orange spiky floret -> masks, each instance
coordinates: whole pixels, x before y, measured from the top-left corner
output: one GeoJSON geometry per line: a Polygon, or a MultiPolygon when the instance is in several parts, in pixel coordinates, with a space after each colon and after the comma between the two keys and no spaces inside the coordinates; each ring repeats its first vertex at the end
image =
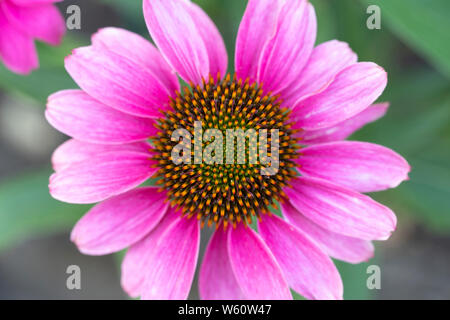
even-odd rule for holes
{"type": "MultiPolygon", "coordinates": [[[[291,179],[296,176],[294,159],[298,157],[298,139],[292,137],[293,131],[288,120],[289,110],[281,107],[278,97],[267,94],[256,83],[250,84],[249,80],[237,79],[228,74],[223,80],[219,74],[216,79],[211,77],[201,85],[185,87],[183,93],[179,92],[170,104],[173,110],[165,112],[163,117],[158,120],[158,134],[154,137],[155,153],[154,159],[160,166],[158,186],[167,190],[168,200],[171,204],[180,208],[184,216],[191,217],[196,216],[201,222],[201,227],[223,224],[224,228],[230,224],[235,227],[237,223],[251,224],[253,216],[261,220],[261,214],[269,212],[269,206],[276,208],[275,201],[283,201],[285,195],[281,188],[288,186],[291,179]],[[279,169],[271,175],[261,175],[261,159],[250,153],[248,140],[245,140],[245,155],[246,163],[238,165],[236,153],[234,164],[219,164],[193,163],[195,148],[191,148],[191,163],[173,163],[170,150],[181,141],[172,141],[171,136],[175,129],[184,128],[194,136],[194,121],[202,121],[202,130],[215,129],[221,130],[225,138],[227,129],[257,130],[267,129],[267,150],[271,150],[271,129],[279,129],[279,169]]],[[[203,141],[202,146],[203,151],[210,141],[203,141]]],[[[272,156],[269,151],[267,156],[272,156]]]]}

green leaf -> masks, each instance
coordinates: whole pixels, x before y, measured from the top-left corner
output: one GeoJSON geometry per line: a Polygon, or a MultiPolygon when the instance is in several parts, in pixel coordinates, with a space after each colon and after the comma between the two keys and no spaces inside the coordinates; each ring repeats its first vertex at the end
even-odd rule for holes
{"type": "Polygon", "coordinates": [[[334,261],[337,267],[342,278],[344,286],[344,299],[349,300],[367,300],[372,298],[374,291],[367,289],[367,279],[369,275],[367,273],[367,267],[375,263],[373,259],[370,262],[357,264],[351,264],[340,261],[334,261]]]}
{"type": "Polygon", "coordinates": [[[39,235],[57,232],[71,228],[75,223],[89,207],[82,205],[71,205],[63,203],[53,199],[49,194],[48,187],[48,180],[51,173],[49,169],[36,173],[24,175],[9,181],[5,181],[0,184],[0,249],[13,245],[19,241],[39,235]]]}
{"type": "Polygon", "coordinates": [[[102,0],[102,2],[111,6],[114,7],[125,23],[126,25],[126,29],[148,36],[148,32],[146,26],[143,13],[142,5],[142,1],[135,1],[113,0],[102,0]]]}
{"type": "Polygon", "coordinates": [[[417,0],[380,0],[376,1],[364,0],[367,5],[374,4],[380,6],[381,10],[382,29],[386,18],[387,24],[392,30],[395,33],[431,63],[438,70],[450,78],[450,21],[449,17],[450,7],[450,1],[446,0],[435,0],[431,1],[417,0]]]}
{"type": "Polygon", "coordinates": [[[392,148],[406,157],[409,157],[419,153],[423,152],[423,148],[429,146],[430,142],[433,142],[443,135],[443,131],[447,128],[450,118],[450,95],[437,103],[424,103],[420,109],[414,110],[414,106],[408,104],[402,108],[404,112],[393,115],[388,115],[386,118],[379,121],[376,128],[373,132],[373,135],[366,135],[373,140],[376,136],[375,142],[392,148]]]}
{"type": "Polygon", "coordinates": [[[291,290],[291,294],[292,294],[294,300],[308,300],[293,290],[291,290]]]}
{"type": "Polygon", "coordinates": [[[410,181],[403,184],[397,191],[397,192],[413,210],[409,210],[408,213],[414,216],[420,222],[424,224],[434,231],[441,233],[448,233],[450,229],[450,169],[448,165],[448,159],[450,159],[450,151],[448,148],[448,141],[445,143],[436,143],[435,148],[440,150],[423,150],[429,158],[435,157],[435,159],[413,158],[409,159],[412,168],[410,181]],[[439,157],[438,152],[445,152],[447,154],[439,157]],[[442,161],[442,163],[437,162],[442,161]]]}
{"type": "Polygon", "coordinates": [[[328,0],[312,0],[311,2],[314,7],[316,14],[318,23],[317,26],[317,35],[316,44],[319,44],[329,40],[337,38],[336,19],[334,11],[328,0]]]}

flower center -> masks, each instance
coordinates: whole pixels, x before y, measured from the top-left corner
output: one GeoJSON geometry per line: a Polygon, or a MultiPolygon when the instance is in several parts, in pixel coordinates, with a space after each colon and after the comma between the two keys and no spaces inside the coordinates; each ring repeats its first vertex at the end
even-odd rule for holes
{"type": "Polygon", "coordinates": [[[158,162],[158,184],[167,191],[168,200],[174,206],[178,206],[186,217],[196,216],[201,220],[202,226],[223,223],[225,227],[230,223],[251,223],[253,218],[261,219],[261,214],[269,213],[269,206],[277,208],[276,202],[286,197],[281,188],[288,186],[288,181],[297,175],[293,161],[297,156],[297,140],[291,136],[293,131],[288,120],[289,110],[281,107],[278,97],[268,94],[264,96],[262,88],[255,84],[233,78],[229,74],[222,80],[219,75],[216,80],[211,77],[208,82],[203,81],[203,85],[184,87],[184,95],[178,92],[176,98],[172,100],[170,105],[173,110],[164,112],[164,117],[159,119],[157,126],[159,132],[153,139],[155,150],[154,160],[158,162]]]}

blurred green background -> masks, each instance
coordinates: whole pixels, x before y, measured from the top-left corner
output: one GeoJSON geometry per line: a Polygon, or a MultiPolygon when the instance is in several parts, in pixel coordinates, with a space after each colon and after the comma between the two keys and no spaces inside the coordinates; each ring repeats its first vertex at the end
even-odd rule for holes
{"type": "MultiPolygon", "coordinates": [[[[450,31],[450,0],[311,0],[315,7],[318,19],[318,43],[332,39],[347,41],[362,61],[373,61],[385,68],[389,75],[388,87],[379,101],[391,101],[389,113],[376,123],[368,125],[350,139],[375,142],[392,148],[404,156],[412,166],[411,179],[394,190],[372,194],[375,199],[394,209],[399,218],[398,229],[389,241],[377,243],[376,257],[367,264],[353,265],[337,262],[344,280],[345,298],[350,299],[382,298],[418,299],[425,298],[450,299],[450,31]],[[368,290],[366,286],[366,267],[371,264],[381,265],[382,290],[368,290]],[[370,30],[366,27],[367,7],[376,3],[381,9],[381,30],[370,30]]],[[[14,75],[0,64],[0,298],[126,298],[120,288],[118,258],[81,256],[69,241],[68,232],[88,207],[57,202],[49,196],[47,186],[50,173],[50,156],[53,149],[66,138],[48,126],[44,118],[45,101],[48,95],[58,90],[77,87],[63,68],[63,59],[75,47],[90,44],[89,36],[99,28],[106,26],[119,26],[148,36],[142,13],[141,0],[65,1],[58,6],[64,14],[68,5],[75,4],[81,7],[82,29],[68,32],[63,44],[56,48],[38,44],[41,68],[27,77],[14,75]],[[84,275],[82,291],[72,292],[65,289],[66,267],[71,264],[80,264],[84,275]]],[[[216,23],[224,38],[229,51],[230,71],[233,67],[234,47],[238,26],[246,5],[245,0],[197,0],[216,23]]],[[[197,298],[195,286],[190,297],[197,298]]]]}

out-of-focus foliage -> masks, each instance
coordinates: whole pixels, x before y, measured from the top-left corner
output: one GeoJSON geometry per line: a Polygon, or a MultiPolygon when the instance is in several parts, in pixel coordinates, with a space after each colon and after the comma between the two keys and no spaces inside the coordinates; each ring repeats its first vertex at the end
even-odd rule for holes
{"type": "Polygon", "coordinates": [[[5,181],[0,184],[0,250],[23,239],[58,230],[67,229],[73,225],[89,207],[82,205],[71,205],[59,202],[52,199],[48,192],[48,181],[51,170],[43,170],[42,172],[24,175],[9,181],[5,181]]]}
{"type": "Polygon", "coordinates": [[[368,4],[375,4],[379,6],[392,31],[406,42],[414,49],[434,65],[438,71],[450,77],[450,21],[449,17],[450,11],[450,1],[446,0],[382,0],[378,1],[364,0],[368,4]]]}
{"type": "MultiPolygon", "coordinates": [[[[311,0],[315,7],[318,20],[318,43],[334,39],[348,42],[361,61],[373,61],[384,67],[389,73],[389,84],[380,101],[391,101],[391,106],[387,115],[376,123],[369,125],[351,138],[378,143],[392,148],[404,156],[412,166],[411,179],[396,189],[372,195],[377,199],[394,209],[404,220],[411,219],[439,232],[450,232],[450,18],[450,0],[311,0]],[[381,6],[381,30],[369,30],[366,26],[368,4],[381,6]]],[[[0,249],[25,237],[67,229],[88,209],[84,206],[73,206],[57,202],[49,196],[47,185],[50,170],[46,169],[38,173],[0,182],[0,249]]],[[[61,47],[38,46],[41,68],[27,77],[14,75],[0,65],[0,88],[5,91],[33,98],[44,106],[47,96],[57,90],[77,87],[63,68],[64,57],[74,48],[89,43],[89,34],[83,39],[75,38],[70,31],[61,47]]],[[[229,71],[233,70],[235,36],[247,2],[242,0],[196,0],[198,4],[212,17],[224,37],[229,52],[229,71]]],[[[119,27],[124,27],[148,37],[143,17],[141,0],[100,0],[112,7],[123,20],[119,27]]],[[[365,285],[367,264],[353,265],[338,262],[338,267],[343,277],[345,288],[345,298],[356,299],[371,297],[365,285]]]]}
{"type": "Polygon", "coordinates": [[[132,29],[134,32],[141,33],[146,33],[147,31],[144,18],[143,19],[142,6],[142,1],[138,1],[110,0],[100,0],[104,3],[112,6],[116,8],[123,18],[124,22],[124,25],[120,26],[128,29],[132,29]]]}
{"type": "Polygon", "coordinates": [[[10,92],[21,94],[34,99],[39,102],[44,106],[47,98],[50,94],[56,91],[69,88],[76,88],[76,85],[64,69],[64,57],[70,54],[71,50],[81,45],[79,40],[68,35],[60,46],[53,47],[37,43],[40,62],[40,68],[27,76],[18,75],[13,73],[8,70],[0,63],[0,88],[10,92]]]}

